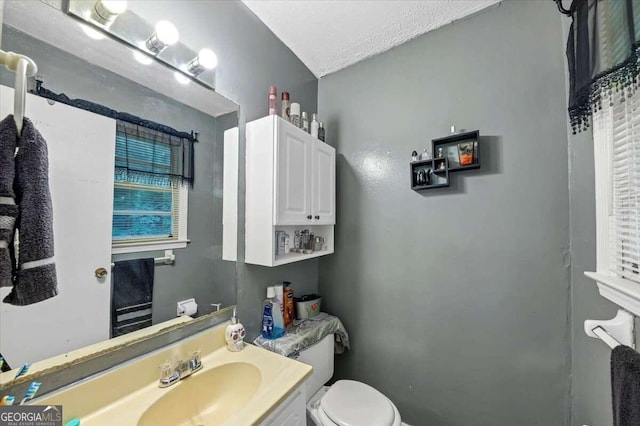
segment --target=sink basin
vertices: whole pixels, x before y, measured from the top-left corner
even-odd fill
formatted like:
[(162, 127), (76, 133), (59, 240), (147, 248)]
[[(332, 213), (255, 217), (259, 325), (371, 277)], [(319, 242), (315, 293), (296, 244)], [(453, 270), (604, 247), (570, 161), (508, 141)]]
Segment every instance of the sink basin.
[(138, 422), (138, 426), (199, 426), (220, 425), (242, 408), (258, 389), (262, 380), (261, 374), (258, 368), (252, 364), (241, 362), (237, 362), (222, 365), (205, 371), (198, 372), (167, 389), (167, 393), (150, 406), (144, 413)]

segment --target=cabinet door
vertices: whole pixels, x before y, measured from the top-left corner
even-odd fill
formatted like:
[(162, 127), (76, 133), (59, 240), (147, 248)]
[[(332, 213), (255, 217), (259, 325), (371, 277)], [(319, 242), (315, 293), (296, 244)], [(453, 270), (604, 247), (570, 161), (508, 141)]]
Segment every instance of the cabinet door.
[(305, 396), (301, 389), (299, 389), (290, 396), (279, 406), (259, 425), (261, 426), (306, 426), (306, 413)]
[(330, 225), (335, 224), (335, 197), (336, 183), (335, 179), (336, 161), (335, 149), (327, 144), (320, 141), (315, 141), (313, 152), (313, 164), (312, 193), (313, 223)]
[(310, 190), (312, 145), (309, 138), (304, 132), (288, 123), (279, 120), (276, 135), (276, 151), (275, 218), (275, 225), (294, 225), (311, 223), (311, 199)]

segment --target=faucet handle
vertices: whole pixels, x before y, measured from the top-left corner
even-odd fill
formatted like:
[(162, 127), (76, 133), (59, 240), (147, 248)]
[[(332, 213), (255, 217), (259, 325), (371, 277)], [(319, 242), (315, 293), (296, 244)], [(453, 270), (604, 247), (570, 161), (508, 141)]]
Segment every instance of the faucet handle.
[(193, 352), (192, 352), (189, 363), (192, 372), (194, 372), (202, 368), (201, 355), (201, 350), (197, 350)]
[(160, 379), (168, 379), (173, 375), (174, 371), (174, 369), (171, 362), (170, 361), (166, 361), (159, 366), (160, 372)]

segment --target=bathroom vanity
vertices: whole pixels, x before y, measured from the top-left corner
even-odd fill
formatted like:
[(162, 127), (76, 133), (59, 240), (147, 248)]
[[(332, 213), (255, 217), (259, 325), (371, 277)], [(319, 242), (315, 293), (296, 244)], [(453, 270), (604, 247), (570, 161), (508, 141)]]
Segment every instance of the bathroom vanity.
[[(224, 337), (226, 322), (182, 341), (103, 373), (33, 401), (34, 404), (60, 405), (64, 407), (64, 423), (77, 417), (83, 426), (112, 425), (169, 426), (190, 425), (278, 425), (287, 424), (304, 426), (306, 421), (304, 388), (303, 383), (311, 374), (313, 367), (248, 344), (241, 352), (229, 352), (226, 348)], [(201, 350), (202, 369), (166, 388), (159, 388), (159, 365), (169, 360), (186, 359), (194, 350)]]

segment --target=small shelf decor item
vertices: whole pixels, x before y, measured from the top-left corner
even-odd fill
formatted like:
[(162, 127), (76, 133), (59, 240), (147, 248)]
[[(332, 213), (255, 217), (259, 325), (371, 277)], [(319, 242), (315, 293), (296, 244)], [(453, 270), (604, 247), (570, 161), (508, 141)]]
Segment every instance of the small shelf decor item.
[(469, 132), (455, 133), (448, 136), (432, 140), (431, 152), (435, 153), (434, 159), (415, 161), (410, 162), (411, 182), (411, 188), (415, 191), (450, 186), (449, 177), (451, 172), (475, 169), (480, 168), (479, 144), (479, 129)]
[(448, 177), (447, 158), (434, 158), (436, 159), (423, 160), (411, 162), (411, 186), (413, 190), (418, 190), (450, 186), (449, 185)]

